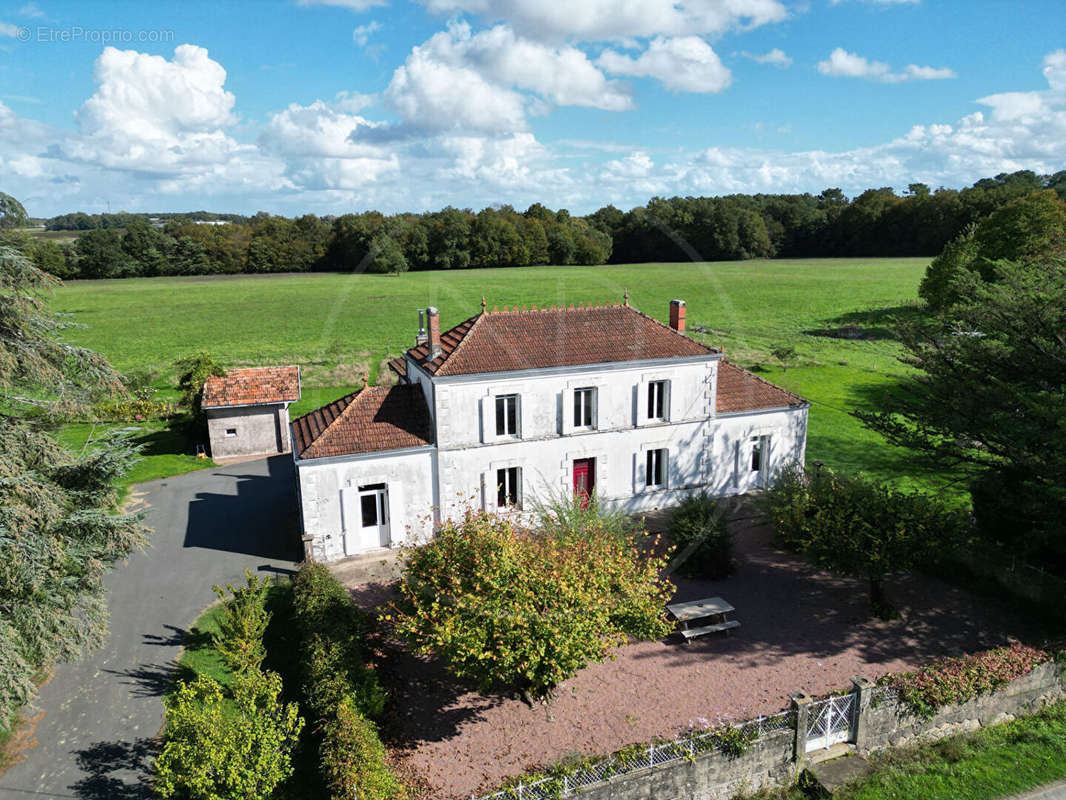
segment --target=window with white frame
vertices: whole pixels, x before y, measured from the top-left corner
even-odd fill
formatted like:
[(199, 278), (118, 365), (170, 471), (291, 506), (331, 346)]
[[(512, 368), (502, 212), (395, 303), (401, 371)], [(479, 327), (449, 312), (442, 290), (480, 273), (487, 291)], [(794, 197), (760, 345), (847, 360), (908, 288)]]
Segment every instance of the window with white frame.
[(666, 409), (667, 387), (667, 381), (662, 380), (648, 382), (647, 415), (649, 421), (663, 421), (667, 419)]
[(520, 482), (522, 470), (518, 467), (498, 468), (496, 472), (497, 480), (497, 508), (511, 507), (520, 508), (521, 499)]
[(495, 400), (496, 424), (496, 435), (516, 437), (519, 435), (518, 414), (519, 399), (517, 394), (497, 396)]
[(666, 449), (652, 449), (647, 451), (646, 456), (645, 485), (649, 488), (661, 488), (665, 487), (666, 481), (666, 475), (667, 453)]
[(573, 424), (575, 428), (582, 428), (589, 429), (595, 427), (597, 392), (596, 388), (580, 388), (573, 391), (574, 404)]

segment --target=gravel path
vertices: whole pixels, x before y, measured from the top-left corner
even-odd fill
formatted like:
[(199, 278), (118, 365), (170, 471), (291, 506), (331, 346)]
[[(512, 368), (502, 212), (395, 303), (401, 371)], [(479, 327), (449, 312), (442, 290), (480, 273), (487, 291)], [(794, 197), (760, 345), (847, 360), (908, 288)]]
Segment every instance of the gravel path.
[[(450, 680), (437, 665), (401, 654), (387, 667), (396, 677), (400, 717), (393, 725), (399, 737), (410, 744), (401, 755), (407, 766), (424, 779), (435, 797), (462, 797), (491, 788), (505, 778), (574, 754), (604, 754), (631, 743), (675, 735), (679, 729), (776, 712), (788, 706), (791, 691), (819, 694), (846, 687), (853, 676), (879, 677), (882, 673), (915, 667), (936, 657), (1003, 643), (1009, 637), (1039, 637), (1040, 630), (1007, 608), (932, 579), (907, 578), (889, 586), (889, 595), (902, 611), (902, 618), (886, 623), (868, 619), (865, 585), (813, 570), (795, 558), (772, 547), (765, 528), (738, 531), (739, 568), (736, 575), (719, 582), (678, 581), (677, 600), (721, 595), (733, 604), (742, 626), (727, 637), (713, 634), (682, 645), (675, 640), (636, 643), (618, 651), (616, 660), (592, 665), (561, 686), (551, 707), (530, 707), (516, 699), (467, 691)], [(380, 587), (368, 587), (356, 596), (369, 604), (381, 600)]]

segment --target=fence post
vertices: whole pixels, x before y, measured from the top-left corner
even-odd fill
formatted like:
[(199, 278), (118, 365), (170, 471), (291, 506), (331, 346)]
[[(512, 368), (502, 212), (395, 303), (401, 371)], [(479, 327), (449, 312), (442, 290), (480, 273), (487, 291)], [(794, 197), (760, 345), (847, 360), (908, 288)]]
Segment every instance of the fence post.
[(874, 687), (874, 683), (861, 675), (852, 679), (854, 695), (854, 741), (856, 752), (861, 754), (867, 750), (867, 741), (869, 734), (869, 722), (868, 713)]
[(796, 713), (794, 748), (794, 761), (798, 763), (805, 761), (806, 757), (809, 716), (809, 707), (812, 699), (803, 692), (791, 694), (792, 706)]

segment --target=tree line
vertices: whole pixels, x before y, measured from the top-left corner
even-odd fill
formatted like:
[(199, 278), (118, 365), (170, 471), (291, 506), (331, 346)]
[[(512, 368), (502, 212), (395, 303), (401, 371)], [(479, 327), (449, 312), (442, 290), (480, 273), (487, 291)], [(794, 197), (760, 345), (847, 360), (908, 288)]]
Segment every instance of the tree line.
[(16, 243), (38, 267), (64, 279), (180, 275), (327, 271), (394, 273), (416, 270), (543, 265), (735, 260), (778, 257), (934, 256), (963, 231), (1017, 198), (1048, 189), (1066, 198), (1066, 171), (1044, 176), (1024, 171), (983, 179), (962, 190), (936, 189), (915, 182), (900, 196), (891, 188), (870, 189), (850, 199), (838, 188), (815, 194), (768, 194), (658, 198), (626, 212), (609, 205), (583, 217), (535, 204), (521, 213), (510, 206), (475, 211), (449, 207), (436, 212), (386, 215), (375, 211), (331, 217), (308, 214), (294, 219), (260, 212), (251, 217), (200, 212), (152, 217), (142, 214), (68, 214), (48, 220), (50, 230), (83, 230), (73, 244), (26, 238)]

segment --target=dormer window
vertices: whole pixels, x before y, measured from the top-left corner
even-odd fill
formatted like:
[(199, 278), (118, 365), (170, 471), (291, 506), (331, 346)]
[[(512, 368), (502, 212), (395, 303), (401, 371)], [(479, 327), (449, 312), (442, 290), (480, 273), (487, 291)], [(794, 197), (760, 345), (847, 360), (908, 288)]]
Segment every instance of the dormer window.
[(648, 383), (647, 414), (649, 421), (666, 421), (666, 409), (667, 381), (663, 380), (653, 381)]
[(573, 424), (575, 429), (590, 429), (595, 427), (596, 411), (596, 388), (581, 388), (574, 390), (574, 411)]
[(495, 399), (496, 411), (496, 436), (518, 437), (518, 395), (500, 395)]

